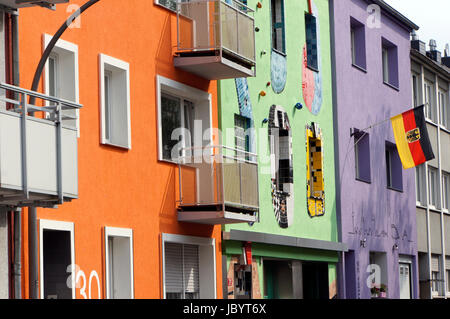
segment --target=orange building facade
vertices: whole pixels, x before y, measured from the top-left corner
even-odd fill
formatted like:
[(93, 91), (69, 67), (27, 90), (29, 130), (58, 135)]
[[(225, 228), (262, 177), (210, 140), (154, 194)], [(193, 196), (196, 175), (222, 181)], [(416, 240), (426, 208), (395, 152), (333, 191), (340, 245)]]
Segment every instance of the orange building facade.
[[(184, 106), (181, 117), (186, 123), (188, 115), (202, 121), (204, 129), (217, 127), (217, 82), (174, 67), (174, 54), (177, 49), (177, 14), (153, 1), (135, 1), (103, 0), (86, 10), (61, 37), (47, 63), (37, 91), (76, 102), (83, 106), (78, 112), (78, 119), (69, 117), (66, 121), (76, 127), (78, 135), (78, 197), (55, 208), (37, 208), (39, 275), (39, 298), (180, 298), (185, 297), (222, 298), (221, 226), (213, 223), (205, 224), (179, 222), (177, 215), (177, 204), (179, 193), (178, 165), (166, 159), (165, 130), (162, 123), (167, 115), (160, 104), (171, 105), (166, 99)], [(36, 7), (20, 10), (19, 26), (20, 60), (20, 87), (30, 90), (34, 72), (46, 45), (59, 27), (85, 1), (71, 1), (66, 4), (59, 4), (54, 11)], [(30, 296), (29, 275), (28, 214), (25, 208), (23, 214), (22, 286), (24, 299)], [(169, 265), (168, 260), (180, 260), (182, 265), (189, 264), (194, 253), (198, 271), (187, 282), (184, 268), (177, 269), (177, 263)], [(181, 283), (170, 283), (170, 271), (183, 277)], [(181, 294), (176, 293), (177, 285), (183, 285)], [(188, 108), (200, 107), (189, 115)]]

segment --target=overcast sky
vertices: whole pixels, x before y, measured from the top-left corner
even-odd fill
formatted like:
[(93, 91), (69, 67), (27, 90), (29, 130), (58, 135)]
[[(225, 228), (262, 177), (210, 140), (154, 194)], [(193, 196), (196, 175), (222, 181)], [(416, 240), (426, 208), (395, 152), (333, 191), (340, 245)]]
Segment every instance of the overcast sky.
[(438, 49), (443, 53), (446, 43), (450, 43), (450, 0), (385, 0), (385, 1), (421, 28), (417, 32), (420, 40), (424, 41), (427, 45), (427, 50), (429, 50), (428, 44), (430, 39), (435, 39), (437, 42)]

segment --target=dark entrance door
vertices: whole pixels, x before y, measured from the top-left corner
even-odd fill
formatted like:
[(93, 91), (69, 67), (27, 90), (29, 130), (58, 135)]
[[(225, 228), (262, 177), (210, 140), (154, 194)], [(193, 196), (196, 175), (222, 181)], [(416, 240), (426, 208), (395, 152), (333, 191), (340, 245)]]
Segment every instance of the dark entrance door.
[(302, 268), (303, 266), (303, 293), (304, 299), (329, 299), (329, 294), (328, 271), (328, 263), (314, 263), (304, 262)]

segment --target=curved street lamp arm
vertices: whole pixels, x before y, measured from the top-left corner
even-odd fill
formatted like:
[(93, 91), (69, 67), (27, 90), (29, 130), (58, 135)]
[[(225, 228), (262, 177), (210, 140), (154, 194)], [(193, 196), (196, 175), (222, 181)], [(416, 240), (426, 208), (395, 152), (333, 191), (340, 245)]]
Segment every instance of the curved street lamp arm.
[[(38, 91), (39, 82), (45, 65), (47, 61), (49, 56), (57, 42), (62, 35), (74, 20), (90, 7), (101, 0), (90, 0), (87, 2), (72, 14), (61, 26), (52, 38), (44, 51), (43, 55), (42, 55), (38, 65), (35, 72), (32, 84), (31, 91)], [(35, 104), (35, 98), (30, 96), (30, 104)]]

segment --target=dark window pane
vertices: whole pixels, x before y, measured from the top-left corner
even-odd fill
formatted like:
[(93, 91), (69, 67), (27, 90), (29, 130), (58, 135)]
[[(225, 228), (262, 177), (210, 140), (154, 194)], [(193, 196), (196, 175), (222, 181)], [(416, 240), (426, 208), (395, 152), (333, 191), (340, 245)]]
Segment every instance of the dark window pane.
[[(172, 151), (173, 147), (180, 141), (178, 140), (172, 140), (171, 136), (173, 131), (178, 128), (181, 128), (181, 112), (180, 101), (179, 99), (163, 95), (161, 98), (161, 109), (162, 141), (162, 147), (163, 159), (172, 160)], [(177, 159), (175, 158), (173, 160)]]

